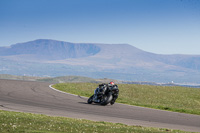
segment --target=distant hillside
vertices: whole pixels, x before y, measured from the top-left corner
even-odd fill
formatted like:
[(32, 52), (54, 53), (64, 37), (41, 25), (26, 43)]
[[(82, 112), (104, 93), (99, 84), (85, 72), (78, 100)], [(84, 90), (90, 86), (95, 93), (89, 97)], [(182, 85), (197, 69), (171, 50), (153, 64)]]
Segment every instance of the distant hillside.
[(0, 74), (0, 79), (18, 80), (33, 81), (49, 82), (50, 83), (59, 83), (76, 82), (80, 82), (97, 83), (109, 83), (110, 81), (114, 81), (116, 83), (122, 83), (122, 81), (119, 81), (111, 79), (95, 79), (87, 77), (77, 76), (69, 76), (53, 77), (40, 77), (24, 76), (9, 75), (7, 74)]
[(97, 79), (101, 79), (105, 78), (121, 80), (132, 81), (164, 82), (167, 83), (172, 81), (180, 83), (200, 83), (200, 55), (168, 55), (156, 54), (144, 51), (137, 48), (128, 44), (106, 44), (84, 43), (71, 43), (67, 42), (44, 39), (37, 40), (23, 43), (14, 44), (9, 47), (0, 47), (0, 74), (28, 75), (48, 77), (48, 76), (53, 77), (68, 75), (82, 76), (87, 77), (91, 77)]
[[(200, 88), (200, 84), (187, 84), (171, 83), (173, 82), (167, 83), (161, 83), (151, 82), (133, 81), (123, 81), (111, 79), (106, 78), (100, 79), (95, 79), (87, 77), (77, 76), (70, 76), (52, 77), (40, 77), (24, 76), (20, 76), (4, 74), (0, 74), (0, 79), (16, 80), (33, 81), (48, 82), (52, 84), (61, 83), (78, 83), (82, 82), (93, 83), (101, 84), (99, 83), (109, 83), (110, 81), (114, 81), (116, 85), (117, 84), (138, 84), (147, 85), (164, 86), (182, 86), (187, 87)], [(93, 86), (96, 87), (98, 86)]]
[(45, 77), (39, 77), (25, 76), (20, 76), (5, 74), (0, 74), (0, 79), (4, 79), (17, 80), (22, 80), (31, 81), (35, 81), (43, 79)]
[(95, 79), (87, 77), (77, 76), (60, 76), (62, 77), (49, 78), (39, 79), (36, 81), (40, 81), (54, 83), (59, 83), (74, 82), (81, 82), (96, 83), (109, 83), (110, 81), (114, 81), (116, 83), (122, 83), (122, 81), (119, 81), (111, 79)]
[(36, 81), (40, 81), (54, 83), (58, 83), (73, 82), (87, 82), (94, 83), (98, 82), (94, 79), (86, 77), (76, 76), (60, 76), (62, 77), (49, 78), (39, 79)]

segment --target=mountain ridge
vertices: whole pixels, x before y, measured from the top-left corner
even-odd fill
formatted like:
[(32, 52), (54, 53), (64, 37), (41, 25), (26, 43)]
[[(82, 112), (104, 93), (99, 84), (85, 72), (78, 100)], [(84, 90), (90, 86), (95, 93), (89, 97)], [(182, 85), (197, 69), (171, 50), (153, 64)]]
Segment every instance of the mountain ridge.
[(88, 75), (93, 78), (107, 78), (123, 80), (149, 81), (156, 82), (165, 82), (174, 80), (180, 82), (200, 82), (195, 78), (200, 78), (200, 55), (189, 55), (177, 54), (171, 55), (157, 54), (145, 51), (128, 44), (110, 44), (88, 43), (72, 43), (68, 42), (45, 39), (39, 39), (37, 40), (31, 41), (23, 43), (19, 43), (12, 45), (9, 47), (0, 47), (0, 60), (2, 63), (0, 66), (0, 73), (5, 74), (13, 74), (17, 75), (24, 74), (28, 74), (41, 76), (45, 75), (54, 76), (61, 76), (71, 74), (73, 75), (88, 76)]
[(92, 44), (75, 44), (67, 42), (50, 40), (42, 39), (38, 39), (40, 40), (31, 41), (24, 43), (19, 43), (9, 46), (11, 47), (5, 48), (0, 47), (0, 56), (9, 56), (16, 55), (14, 56), (25, 55), (32, 55), (32, 57), (38, 58), (45, 60), (53, 60), (69, 58), (74, 58), (87, 56), (96, 54), (100, 49), (94, 45)]

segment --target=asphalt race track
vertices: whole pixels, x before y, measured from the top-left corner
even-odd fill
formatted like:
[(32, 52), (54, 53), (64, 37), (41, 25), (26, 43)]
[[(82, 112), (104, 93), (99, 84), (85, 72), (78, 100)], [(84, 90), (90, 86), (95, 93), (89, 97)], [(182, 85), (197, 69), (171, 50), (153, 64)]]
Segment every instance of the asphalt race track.
[(158, 127), (172, 129), (176, 129), (188, 131), (200, 132), (200, 115), (191, 115), (187, 114), (164, 111), (139, 107), (125, 105), (121, 104), (117, 104), (105, 106), (101, 106), (96, 104), (87, 104), (87, 98), (62, 93), (54, 90), (49, 87), (50, 83), (38, 82), (25, 81), (9, 80), (4, 80), (0, 79), (0, 110), (6, 110), (22, 112), (27, 112), (45, 114), (55, 116), (60, 116), (76, 118), (81, 118), (98, 121), (105, 121), (118, 123), (122, 123), (130, 125), (138, 125), (152, 127)]

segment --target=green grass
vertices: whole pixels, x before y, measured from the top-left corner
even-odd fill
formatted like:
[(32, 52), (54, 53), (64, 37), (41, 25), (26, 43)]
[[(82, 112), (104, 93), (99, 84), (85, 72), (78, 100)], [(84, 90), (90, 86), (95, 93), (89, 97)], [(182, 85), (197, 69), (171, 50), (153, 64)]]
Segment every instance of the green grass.
[(0, 132), (3, 133), (59, 133), (63, 132), (68, 133), (117, 133), (188, 133), (182, 131), (165, 129), (159, 128), (152, 128), (137, 126), (129, 126), (122, 124), (116, 124), (105, 122), (97, 122), (81, 119), (76, 119), (60, 117), (55, 117), (44, 115), (38, 114), (24, 113), (16, 112), (4, 111), (0, 110)]
[[(198, 88), (179, 87), (177, 86), (156, 86), (146, 85), (124, 84), (119, 84), (118, 86), (120, 91), (119, 96), (117, 100), (118, 103), (122, 103), (132, 105), (140, 106), (158, 109), (184, 113), (195, 114), (200, 115), (200, 89)], [(94, 89), (98, 86), (98, 84), (92, 83), (60, 83), (62, 84), (57, 84), (53, 85), (53, 87), (62, 91), (88, 97), (92, 95), (94, 93)]]

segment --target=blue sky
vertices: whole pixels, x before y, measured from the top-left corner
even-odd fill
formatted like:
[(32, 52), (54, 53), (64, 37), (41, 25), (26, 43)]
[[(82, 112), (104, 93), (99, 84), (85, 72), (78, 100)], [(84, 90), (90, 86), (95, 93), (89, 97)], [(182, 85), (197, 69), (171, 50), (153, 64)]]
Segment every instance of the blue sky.
[(146, 51), (161, 54), (200, 54), (200, 0), (0, 0), (0, 46), (8, 46), (12, 44), (40, 39), (53, 39), (63, 41), (79, 43), (90, 43), (129, 44)]

